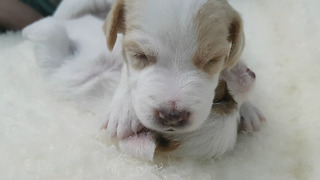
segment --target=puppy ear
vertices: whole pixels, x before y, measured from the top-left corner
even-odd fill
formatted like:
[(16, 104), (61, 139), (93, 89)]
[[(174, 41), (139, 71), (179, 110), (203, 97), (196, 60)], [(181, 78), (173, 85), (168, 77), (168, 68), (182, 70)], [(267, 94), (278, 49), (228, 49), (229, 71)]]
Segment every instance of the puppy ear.
[(116, 0), (116, 1), (113, 5), (104, 23), (103, 28), (104, 33), (106, 37), (108, 49), (111, 51), (112, 51), (116, 41), (117, 37), (117, 33), (124, 33), (125, 29), (125, 20), (124, 16), (125, 16), (124, 8), (125, 4), (124, 0)]
[(243, 51), (244, 46), (245, 42), (245, 37), (244, 35), (242, 21), (239, 15), (237, 13), (232, 19), (232, 20), (229, 26), (229, 33), (228, 40), (231, 44), (231, 48), (229, 54), (229, 55), (226, 60), (225, 65), (226, 68), (230, 69), (238, 62)]

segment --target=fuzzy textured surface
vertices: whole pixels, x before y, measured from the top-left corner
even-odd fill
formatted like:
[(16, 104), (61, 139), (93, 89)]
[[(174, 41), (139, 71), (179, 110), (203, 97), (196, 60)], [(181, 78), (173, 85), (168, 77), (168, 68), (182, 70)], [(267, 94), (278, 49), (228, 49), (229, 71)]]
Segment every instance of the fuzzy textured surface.
[(99, 130), (101, 124), (92, 113), (80, 111), (74, 102), (68, 102), (55, 98), (47, 87), (36, 64), (31, 43), (23, 41), (20, 33), (9, 33), (0, 36), (0, 179), (90, 179), (220, 179), (232, 180), (237, 179), (280, 179), (297, 179), (301, 180), (314, 179), (320, 179), (320, 131), (320, 124), (318, 112), (320, 108), (320, 42), (320, 24), (318, 20), (320, 16), (320, 1), (316, 0), (262, 0), (258, 1), (248, 0), (240, 1), (232, 0), (231, 4), (242, 14), (244, 20), (247, 44), (243, 56), (249, 67), (253, 69), (257, 76), (256, 86), (250, 98), (265, 114), (267, 121), (259, 132), (239, 136), (237, 144), (233, 152), (218, 160), (198, 160), (187, 158), (180, 159), (166, 158), (159, 158), (152, 162), (139, 160), (119, 151), (108, 138), (105, 132)]

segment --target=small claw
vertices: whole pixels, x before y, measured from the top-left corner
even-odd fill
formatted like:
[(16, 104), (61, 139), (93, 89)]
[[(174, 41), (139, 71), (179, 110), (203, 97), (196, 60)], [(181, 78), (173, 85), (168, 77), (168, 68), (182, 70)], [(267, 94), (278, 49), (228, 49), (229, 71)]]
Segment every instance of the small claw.
[(107, 129), (108, 125), (108, 121), (107, 121), (100, 127), (100, 131), (101, 130)]

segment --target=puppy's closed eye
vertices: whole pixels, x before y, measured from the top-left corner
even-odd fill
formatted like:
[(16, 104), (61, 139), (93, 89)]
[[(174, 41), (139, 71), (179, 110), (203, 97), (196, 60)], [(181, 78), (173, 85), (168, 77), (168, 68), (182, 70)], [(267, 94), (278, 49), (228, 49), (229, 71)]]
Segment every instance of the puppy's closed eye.
[(129, 53), (131, 57), (130, 58), (129, 62), (132, 66), (134, 68), (137, 70), (141, 70), (150, 65), (155, 63), (156, 62), (156, 58), (154, 56), (145, 54), (143, 53)]
[(133, 57), (139, 60), (144, 61), (148, 61), (149, 59), (149, 57), (143, 53), (136, 53), (132, 55), (134, 56)]
[(125, 41), (124, 44), (124, 50), (128, 55), (128, 61), (133, 68), (137, 70), (141, 70), (148, 66), (149, 66), (155, 63), (156, 61), (156, 56), (154, 52), (149, 48), (145, 47), (142, 45), (132, 41)]

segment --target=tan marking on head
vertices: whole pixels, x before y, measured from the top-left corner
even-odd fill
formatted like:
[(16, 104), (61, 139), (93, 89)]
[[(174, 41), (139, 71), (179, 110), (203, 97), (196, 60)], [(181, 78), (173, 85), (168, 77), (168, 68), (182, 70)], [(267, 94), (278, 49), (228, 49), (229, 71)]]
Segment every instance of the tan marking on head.
[(237, 109), (237, 103), (234, 99), (232, 95), (230, 94), (226, 81), (220, 80), (220, 81), (215, 91), (215, 96), (213, 102), (212, 108), (211, 109), (211, 113), (218, 114), (228, 114), (232, 112)]
[(231, 23), (229, 25), (229, 32), (228, 41), (232, 44), (230, 52), (227, 60), (225, 64), (225, 68), (226, 66), (229, 70), (230, 69), (239, 61), (243, 51), (245, 43), (245, 37), (244, 35), (242, 21), (240, 15), (238, 15), (235, 11), (235, 14), (233, 15)]
[(118, 33), (125, 34), (129, 31), (139, 28), (139, 25), (132, 23), (136, 18), (138, 13), (140, 12), (138, 7), (141, 5), (141, 1), (145, 1), (143, 0), (116, 0), (113, 5), (104, 23), (103, 28), (107, 41), (107, 45), (110, 51), (112, 51), (116, 41)]
[(224, 67), (230, 68), (238, 61), (243, 49), (243, 36), (241, 19), (237, 12), (225, 1), (220, 1), (208, 0), (202, 7), (199, 11), (195, 18), (195, 25), (198, 32), (198, 46), (196, 51), (193, 57), (193, 62), (195, 66), (211, 75), (219, 73)]

